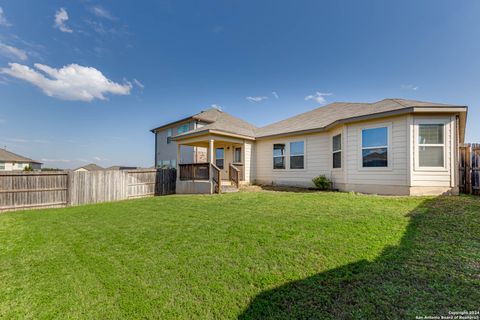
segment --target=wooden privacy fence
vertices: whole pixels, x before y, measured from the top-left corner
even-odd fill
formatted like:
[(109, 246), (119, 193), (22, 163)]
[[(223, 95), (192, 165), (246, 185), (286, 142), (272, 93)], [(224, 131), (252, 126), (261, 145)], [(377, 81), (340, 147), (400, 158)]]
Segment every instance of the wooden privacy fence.
[(175, 193), (176, 169), (152, 169), (150, 170), (107, 170), (83, 172), (51, 172), (29, 173), (0, 173), (0, 211), (36, 208), (63, 207), (71, 205), (77, 205), (121, 200), (156, 195), (165, 195)]
[(473, 194), (480, 195), (480, 144), (466, 144), (460, 147), (460, 161), (459, 166), (460, 188), (460, 192), (469, 194)]

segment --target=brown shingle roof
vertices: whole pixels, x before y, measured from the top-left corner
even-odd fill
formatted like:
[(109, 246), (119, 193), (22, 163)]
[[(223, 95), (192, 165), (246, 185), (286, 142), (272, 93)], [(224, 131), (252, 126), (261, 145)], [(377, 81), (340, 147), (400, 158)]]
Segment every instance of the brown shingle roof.
[(74, 169), (74, 171), (75, 171), (79, 169), (84, 169), (88, 171), (97, 171), (104, 170), (104, 168), (97, 165), (93, 163), (87, 165)]
[(4, 149), (0, 149), (0, 161), (5, 162), (23, 162), (36, 163), (40, 164), (42, 163), (31, 159), (14, 153), (6, 150)]
[(337, 102), (297, 115), (261, 128), (256, 131), (256, 137), (261, 137), (291, 133), (325, 128), (336, 123), (336, 122), (355, 118), (365, 116), (380, 114), (418, 107), (456, 107), (454, 106), (437, 103), (400, 99), (385, 99), (380, 101), (372, 103), (359, 103)]
[(408, 112), (415, 107), (459, 107), (457, 106), (438, 103), (401, 99), (385, 99), (380, 101), (371, 103), (362, 103), (336, 102), (289, 118), (263, 127), (259, 128), (245, 121), (214, 108), (203, 111), (187, 119), (196, 119), (208, 123), (207, 125), (184, 133), (173, 138), (175, 139), (185, 137), (208, 131), (210, 130), (256, 138), (300, 132), (312, 130), (322, 130), (342, 121), (346, 122), (355, 120), (360, 117), (371, 116), (384, 116), (390, 113), (401, 112)]
[(216, 109), (211, 109), (206, 111), (208, 112), (198, 114), (204, 119), (206, 118), (213, 121), (215, 121), (208, 124), (193, 130), (189, 131), (175, 137), (186, 136), (209, 130), (213, 130), (220, 131), (227, 133), (236, 134), (251, 137), (255, 137), (255, 133), (258, 128), (251, 124), (243, 120), (229, 114)]

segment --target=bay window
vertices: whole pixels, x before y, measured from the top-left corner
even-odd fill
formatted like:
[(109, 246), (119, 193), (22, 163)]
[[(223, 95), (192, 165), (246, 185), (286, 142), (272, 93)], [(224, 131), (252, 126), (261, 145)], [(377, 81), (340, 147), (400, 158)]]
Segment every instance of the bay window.
[(341, 134), (338, 134), (332, 138), (332, 142), (333, 162), (333, 168), (341, 168), (342, 166), (342, 156), (341, 158), (342, 152), (342, 147)]
[(419, 167), (444, 167), (445, 142), (444, 135), (444, 124), (419, 124), (418, 129), (418, 163)]
[(388, 167), (388, 127), (379, 127), (375, 128), (362, 129), (362, 167), (366, 168), (375, 167)]

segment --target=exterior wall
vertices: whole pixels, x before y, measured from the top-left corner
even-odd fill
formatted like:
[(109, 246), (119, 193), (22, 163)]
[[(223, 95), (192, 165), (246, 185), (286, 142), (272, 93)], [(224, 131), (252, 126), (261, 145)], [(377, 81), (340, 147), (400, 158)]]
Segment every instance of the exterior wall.
[[(346, 143), (347, 151), (344, 160), (346, 163), (346, 178), (347, 190), (349, 184), (354, 185), (376, 185), (399, 186), (408, 186), (409, 184), (407, 177), (408, 173), (407, 157), (408, 153), (407, 143), (408, 139), (407, 116), (398, 117), (358, 123), (347, 125)], [(367, 128), (379, 127), (380, 126), (387, 126), (389, 131), (388, 168), (362, 168), (362, 129)]]
[(174, 126), (165, 128), (160, 131), (156, 132), (156, 158), (157, 162), (156, 165), (161, 166), (166, 161), (170, 161), (168, 165), (173, 165), (172, 161), (176, 161), (176, 163), (189, 163), (206, 161), (206, 149), (189, 146), (181, 146), (181, 159), (177, 159), (177, 145), (175, 141), (167, 142), (167, 133), (169, 129), (172, 129), (172, 136), (178, 135), (178, 128), (188, 123), (189, 131), (204, 125), (203, 123), (193, 121), (189, 121), (177, 124)]
[(255, 173), (254, 167), (255, 168), (254, 146), (254, 143), (250, 141), (246, 141), (244, 142), (243, 151), (244, 173), (244, 180), (246, 184), (253, 182)]
[[(457, 186), (456, 179), (457, 172), (456, 171), (458, 167), (456, 161), (455, 151), (458, 147), (456, 144), (456, 120), (454, 116), (414, 116), (413, 118), (411, 134), (412, 132), (411, 151), (412, 156), (411, 169), (411, 185), (414, 187), (433, 187), (452, 188)], [(443, 123), (445, 126), (445, 130), (444, 134), (445, 138), (445, 155), (444, 153), (445, 164), (444, 168), (428, 169), (418, 167), (418, 125), (422, 123)]]
[[(406, 115), (343, 125), (327, 132), (293, 136), (288, 136), (256, 141), (254, 158), (256, 162), (256, 173), (252, 176), (258, 184), (271, 184), (309, 187), (313, 186), (312, 179), (316, 176), (323, 174), (332, 180), (335, 188), (345, 191), (352, 191), (366, 193), (397, 195), (419, 195), (458, 194), (458, 178), (456, 177), (457, 159), (455, 150), (457, 149), (456, 117), (448, 115)], [(418, 168), (417, 162), (418, 138), (418, 123), (429, 120), (433, 123), (445, 123), (445, 168), (427, 170)], [(387, 168), (362, 168), (362, 129), (381, 126), (388, 127), (389, 144)], [(305, 141), (305, 169), (289, 169), (289, 143), (295, 141)], [(333, 169), (332, 150), (332, 137), (342, 132), (342, 169)], [(277, 143), (284, 143), (286, 147), (286, 169), (273, 169), (273, 145)]]
[(0, 170), (0, 172), (5, 171), (23, 171), (25, 167), (31, 166), (33, 170), (41, 170), (41, 164), (35, 163), (30, 163), (24, 162), (26, 163), (20, 163), (4, 162), (5, 166), (5, 168), (4, 170)]
[[(329, 133), (317, 133), (315, 134), (294, 136), (282, 137), (266, 140), (257, 140), (255, 149), (256, 151), (256, 182), (260, 184), (268, 184), (287, 185), (305, 187), (313, 187), (312, 178), (322, 174), (331, 179), (331, 156), (330, 140), (332, 135)], [(305, 156), (304, 169), (290, 169), (290, 161), (289, 157), (290, 151), (290, 142), (304, 141)], [(273, 145), (278, 143), (284, 143), (286, 146), (286, 169), (273, 169)]]

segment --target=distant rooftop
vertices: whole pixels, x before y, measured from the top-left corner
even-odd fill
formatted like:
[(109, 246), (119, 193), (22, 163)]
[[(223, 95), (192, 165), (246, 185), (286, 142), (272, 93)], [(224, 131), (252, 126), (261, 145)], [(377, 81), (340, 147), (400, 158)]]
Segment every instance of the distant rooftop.
[(0, 161), (3, 162), (10, 162), (35, 163), (41, 164), (41, 162), (35, 161), (30, 158), (22, 156), (6, 150), (7, 149), (0, 149)]
[(84, 169), (88, 171), (95, 171), (106, 170), (102, 167), (97, 165), (97, 164), (92, 163), (87, 165), (79, 167), (73, 170), (75, 171), (80, 169)]

